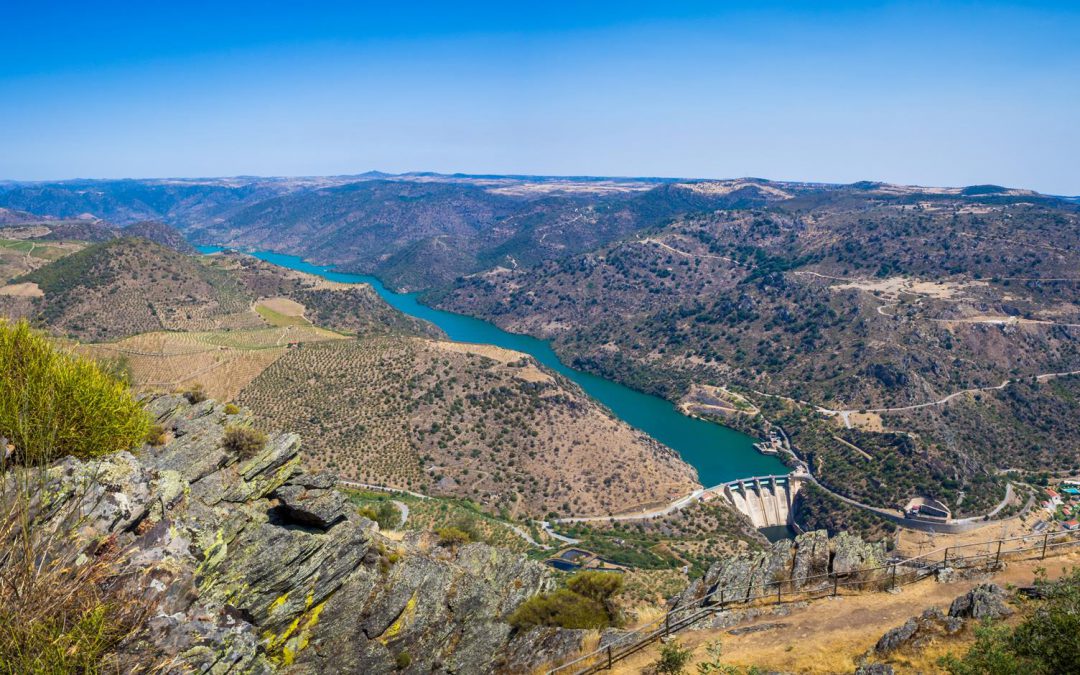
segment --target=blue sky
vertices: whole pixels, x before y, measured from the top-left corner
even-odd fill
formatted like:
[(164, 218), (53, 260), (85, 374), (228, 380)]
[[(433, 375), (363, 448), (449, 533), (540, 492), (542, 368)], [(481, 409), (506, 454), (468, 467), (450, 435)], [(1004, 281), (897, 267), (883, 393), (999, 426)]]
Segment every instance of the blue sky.
[(11, 3), (0, 22), (0, 179), (115, 177), (341, 174), (370, 170), (768, 178), (848, 182), (862, 179), (938, 185), (994, 183), (1080, 195), (1080, 3), (619, 2), (563, 3), (306, 3), (258, 3)]

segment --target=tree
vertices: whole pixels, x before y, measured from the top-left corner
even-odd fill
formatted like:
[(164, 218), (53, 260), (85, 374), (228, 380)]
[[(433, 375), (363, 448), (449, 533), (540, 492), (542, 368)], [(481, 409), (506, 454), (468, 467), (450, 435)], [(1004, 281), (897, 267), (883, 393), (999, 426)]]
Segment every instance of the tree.
[(400, 512), (393, 502), (388, 500), (383, 500), (380, 504), (377, 510), (375, 519), (381, 529), (394, 529), (400, 525)]

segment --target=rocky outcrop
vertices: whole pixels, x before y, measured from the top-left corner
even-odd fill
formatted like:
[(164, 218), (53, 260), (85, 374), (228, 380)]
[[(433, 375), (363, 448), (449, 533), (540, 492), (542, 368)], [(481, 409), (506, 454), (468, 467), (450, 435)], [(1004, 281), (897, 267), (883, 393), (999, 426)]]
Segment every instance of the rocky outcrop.
[(859, 537), (844, 532), (830, 540), (825, 530), (801, 534), (794, 539), (775, 542), (763, 551), (748, 552), (717, 561), (709, 568), (703, 577), (692, 582), (674, 602), (672, 606), (713, 605), (718, 603), (770, 597), (787, 593), (831, 589), (835, 583), (858, 589), (869, 589), (867, 583), (887, 581), (884, 544), (863, 542)]
[(918, 617), (911, 618), (902, 625), (887, 632), (879, 639), (874, 648), (875, 653), (884, 656), (902, 648), (919, 648), (924, 646), (936, 637), (954, 634), (963, 627), (963, 620), (959, 618), (946, 616), (940, 609), (930, 608)]
[(250, 423), (245, 414), (230, 415), (213, 400), (192, 405), (180, 396), (159, 396), (146, 405), (166, 433), (167, 444), (85, 462), (68, 458), (49, 468), (32, 507), (32, 521), (36, 527), (55, 526), (75, 512), (79, 523), (71, 547), (83, 547), (91, 557), (104, 540), (124, 551), (124, 573), (116, 581), (152, 609), (144, 630), (126, 640), (113, 659), (116, 670), (126, 672), (149, 662), (166, 663), (165, 671), (210, 673), (321, 672), (519, 672), (580, 649), (584, 632), (539, 629), (515, 636), (505, 618), (526, 598), (553, 585), (547, 568), (522, 556), (475, 543), (453, 551), (427, 544), (422, 536), (395, 543), (379, 535), (377, 524), (357, 515), (335, 489), (333, 476), (307, 474), (300, 468), (299, 439), (291, 434), (272, 435), (260, 451), (243, 458), (222, 446), (225, 426)]
[(857, 575), (863, 580), (869, 576), (866, 570), (881, 567), (885, 560), (885, 551), (883, 543), (866, 543), (858, 536), (847, 532), (840, 532), (832, 541), (834, 553), (832, 563), (832, 573), (840, 576)]
[(888, 656), (894, 652), (906, 649), (919, 649), (938, 637), (945, 635), (953, 635), (962, 629), (966, 621), (1002, 618), (1012, 613), (1012, 609), (1006, 605), (1006, 592), (995, 584), (983, 584), (954, 599), (947, 615), (937, 608), (926, 609), (920, 616), (911, 618), (902, 625), (886, 632), (875, 645), (872, 653), (879, 657)]
[(828, 536), (826, 530), (818, 530), (809, 532), (798, 537), (792, 573), (792, 578), (796, 589), (811, 588), (829, 583), (827, 579), (821, 578), (830, 571), (830, 549)]
[(980, 620), (1001, 618), (1012, 614), (1013, 610), (1006, 605), (1006, 591), (996, 584), (981, 584), (967, 593), (956, 598), (952, 603), (949, 610), (949, 617), (969, 618)]

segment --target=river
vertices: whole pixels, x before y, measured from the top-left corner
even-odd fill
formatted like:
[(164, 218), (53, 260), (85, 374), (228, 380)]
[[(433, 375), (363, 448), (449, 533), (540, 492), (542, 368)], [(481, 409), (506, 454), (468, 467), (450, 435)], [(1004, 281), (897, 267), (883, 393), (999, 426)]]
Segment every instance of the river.
[[(625, 422), (678, 452), (683, 459), (696, 468), (702, 485), (709, 486), (751, 476), (787, 473), (788, 469), (777, 458), (760, 454), (753, 446), (754, 438), (719, 424), (686, 416), (678, 411), (671, 402), (570, 367), (561, 362), (548, 342), (529, 336), (507, 332), (487, 321), (430, 307), (419, 302), (415, 293), (396, 293), (387, 289), (376, 277), (335, 272), (332, 267), (313, 265), (299, 257), (265, 251), (248, 252), (264, 261), (287, 268), (317, 275), (335, 282), (370, 284), (384, 301), (404, 313), (437, 324), (453, 341), (493, 345), (529, 354), (541, 363), (576, 383), (589, 395)], [(198, 247), (203, 254), (221, 251), (220, 247)]]

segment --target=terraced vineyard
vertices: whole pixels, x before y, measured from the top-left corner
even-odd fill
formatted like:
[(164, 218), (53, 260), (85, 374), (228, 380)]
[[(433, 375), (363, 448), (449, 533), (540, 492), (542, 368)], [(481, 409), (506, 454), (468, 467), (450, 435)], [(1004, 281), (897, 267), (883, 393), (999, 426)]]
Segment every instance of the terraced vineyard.
[(675, 498), (696, 488), (693, 470), (670, 451), (610, 416), (570, 383), (538, 367), (528, 357), (506, 350), (414, 338), (383, 336), (352, 341), (309, 343), (290, 351), (251, 382), (236, 399), (253, 410), (269, 427), (294, 430), (304, 438), (309, 462), (355, 481), (393, 485), (447, 496), (467, 496), (490, 509), (504, 509), (512, 515), (557, 513), (578, 515), (614, 513)]

